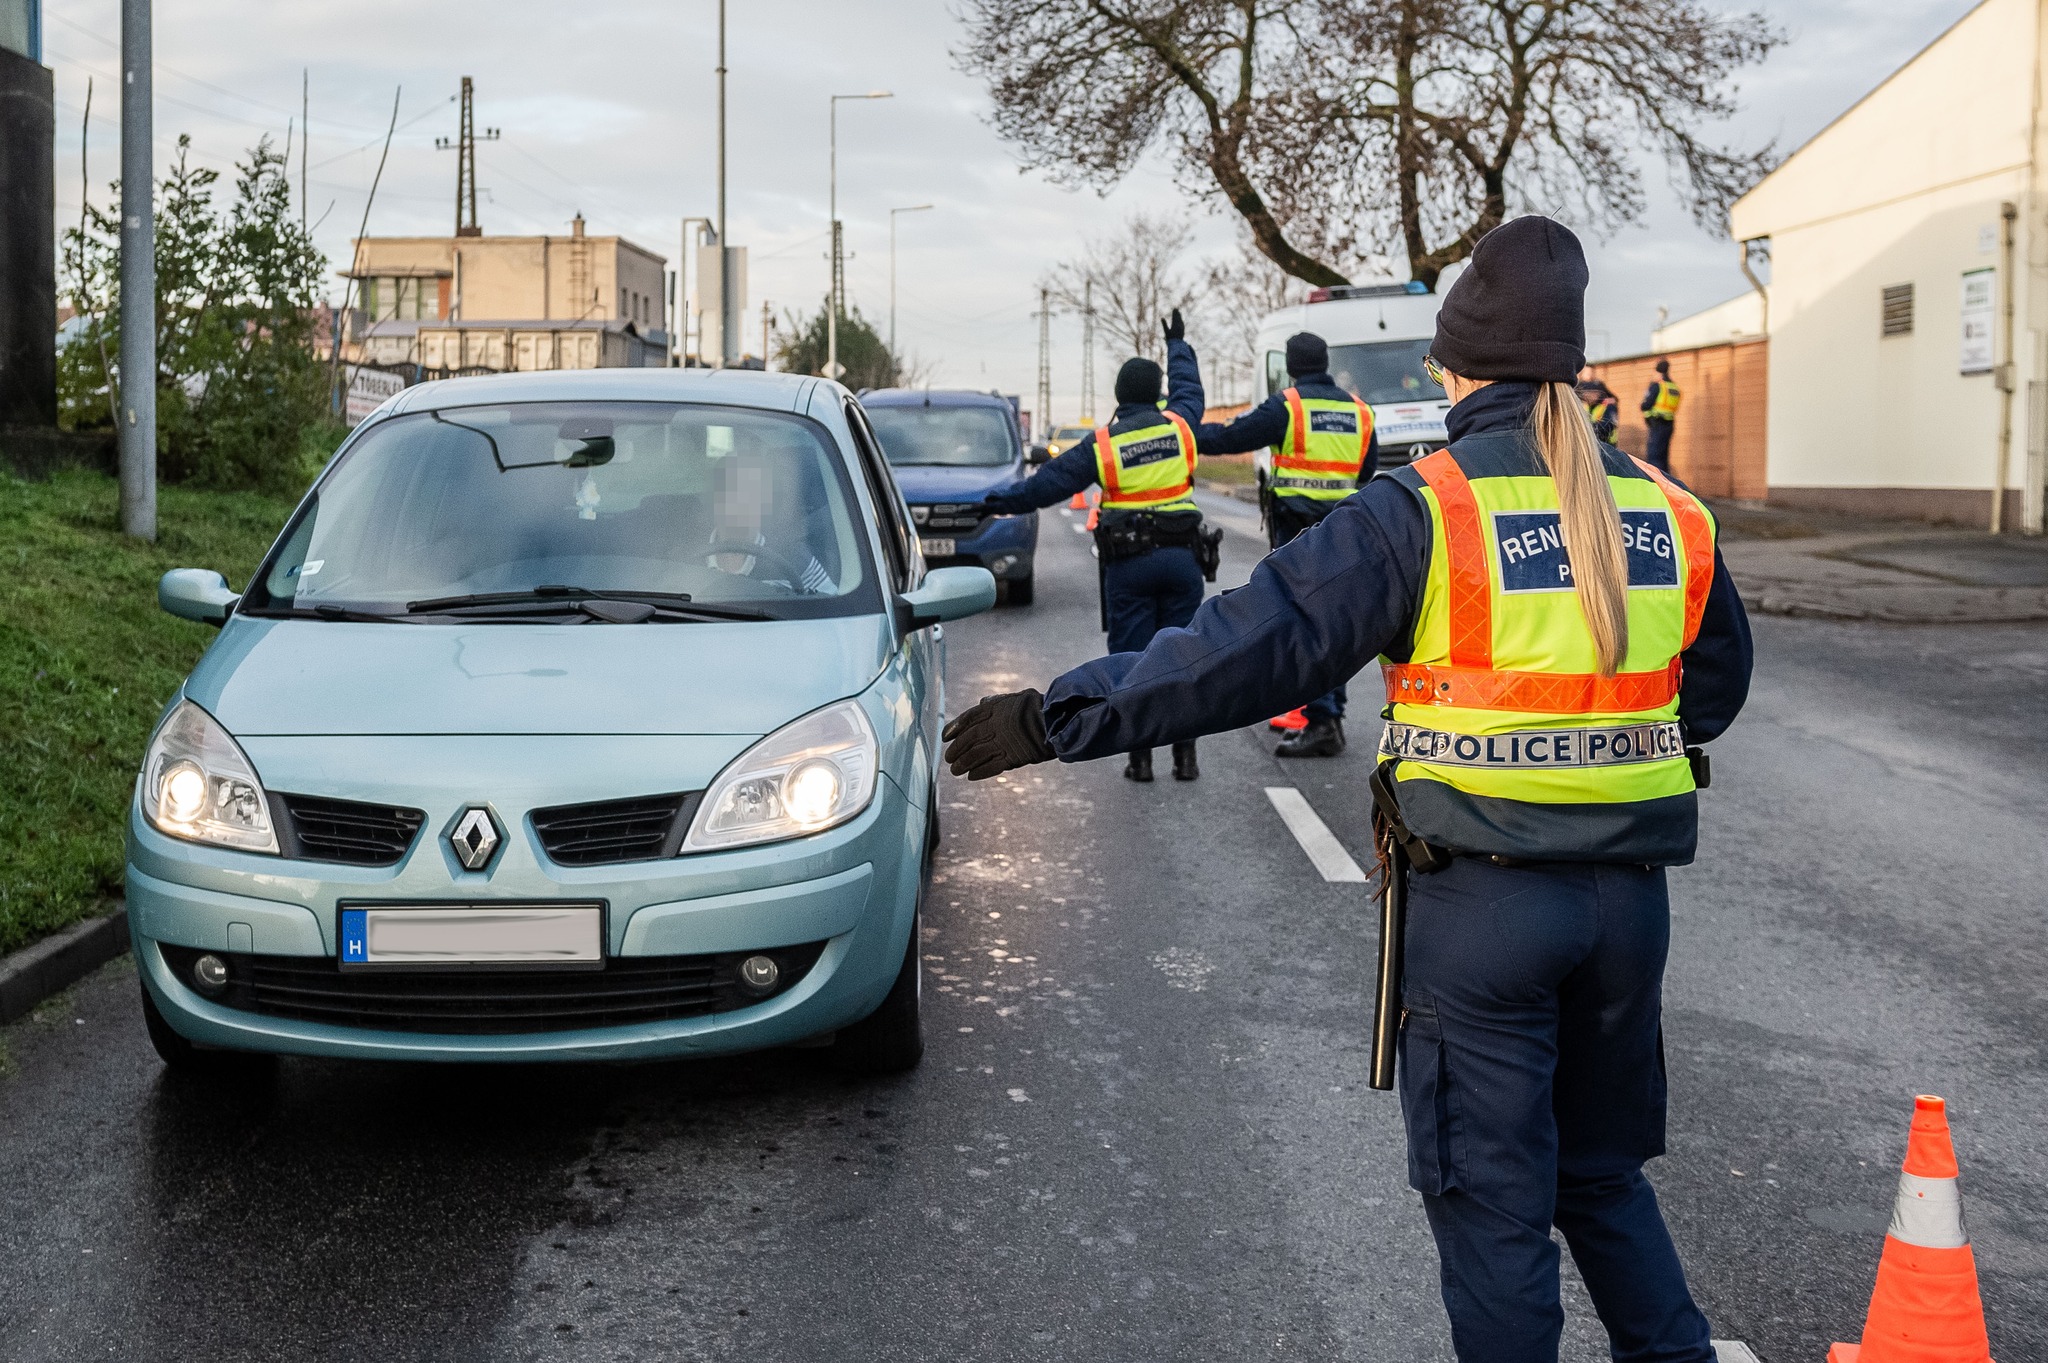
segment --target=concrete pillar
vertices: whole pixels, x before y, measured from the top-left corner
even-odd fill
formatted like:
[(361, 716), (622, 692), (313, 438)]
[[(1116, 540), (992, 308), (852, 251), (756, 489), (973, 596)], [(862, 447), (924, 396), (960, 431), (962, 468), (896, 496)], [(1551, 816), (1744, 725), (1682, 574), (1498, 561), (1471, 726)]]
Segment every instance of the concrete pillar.
[(0, 46), (0, 427), (54, 427), (57, 413), (55, 357), (56, 302), (54, 203), (54, 117), (52, 72), (30, 58)]

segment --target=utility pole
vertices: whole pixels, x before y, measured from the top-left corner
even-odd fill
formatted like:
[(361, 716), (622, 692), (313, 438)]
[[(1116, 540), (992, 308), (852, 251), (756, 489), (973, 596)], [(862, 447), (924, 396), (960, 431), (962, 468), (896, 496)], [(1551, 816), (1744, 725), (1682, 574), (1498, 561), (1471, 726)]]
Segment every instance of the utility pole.
[(764, 299), (761, 312), (761, 358), (763, 372), (768, 371), (770, 363), (770, 334), (774, 328), (771, 303)]
[(827, 303), (827, 359), (824, 376), (834, 379), (840, 378), (837, 343), (837, 322), (844, 309), (843, 234), (836, 205), (836, 105), (843, 100), (869, 100), (893, 98), (892, 92), (878, 90), (855, 95), (833, 95), (829, 97), (829, 167), (830, 175), (829, 208), (831, 227), (830, 250), (831, 270), (830, 293)]
[(738, 329), (739, 319), (727, 233), (727, 172), (726, 31), (727, 11), (726, 0), (719, 0), (718, 19), (717, 91), (718, 99), (717, 128), (718, 147), (717, 156), (716, 229), (717, 234), (720, 293), (720, 353), (718, 367), (728, 367), (739, 359)]
[(1092, 280), (1084, 284), (1084, 297), (1082, 341), (1082, 383), (1079, 419), (1084, 423), (1093, 423), (1095, 410), (1094, 387), (1094, 335), (1095, 313), (1092, 304)]
[[(715, 237), (716, 227), (712, 220), (699, 216), (682, 218), (681, 244), (682, 262), (678, 271), (679, 305), (686, 299), (694, 299), (695, 307), (679, 306), (679, 322), (682, 334), (682, 353), (685, 360), (694, 353), (699, 365), (709, 365), (709, 359), (702, 354), (703, 342), (701, 319), (703, 300), (705, 262), (702, 248), (707, 245), (722, 247), (722, 242)], [(699, 349), (695, 352), (689, 350), (690, 320), (693, 315), (699, 320), (696, 328)], [(696, 286), (694, 291), (687, 288), (686, 264), (694, 259), (696, 266)]]
[[(310, 155), (309, 90), (309, 68), (302, 68), (302, 108), (301, 127), (302, 131), (301, 162), (301, 221), (302, 233), (307, 231), (308, 195), (308, 170)], [(285, 171), (288, 177), (288, 164)]]
[(122, 0), (122, 64), (123, 68), (121, 161), (120, 344), (121, 420), (119, 427), (120, 526), (125, 534), (153, 542), (157, 536), (156, 495), (156, 331), (153, 190), (152, 0)]
[[(473, 79), (463, 75), (460, 87), (460, 109), (458, 138), (453, 142), (444, 137), (435, 139), (437, 149), (458, 151), (458, 177), (456, 193), (456, 225), (454, 234), (458, 237), (474, 237), (482, 235), (477, 218), (475, 160), (475, 145), (479, 137), (474, 128), (473, 111)], [(502, 133), (496, 128), (487, 128), (480, 137), (486, 141), (497, 141)]]
[(927, 211), (934, 207), (928, 203), (890, 209), (889, 324), (888, 345), (892, 360), (896, 357), (897, 351), (896, 317), (897, 217), (901, 213)]
[(1050, 429), (1051, 381), (1050, 344), (1049, 320), (1051, 315), (1048, 289), (1041, 287), (1041, 306), (1037, 316), (1039, 320), (1037, 402), (1038, 409), (1035, 419), (1039, 433)]

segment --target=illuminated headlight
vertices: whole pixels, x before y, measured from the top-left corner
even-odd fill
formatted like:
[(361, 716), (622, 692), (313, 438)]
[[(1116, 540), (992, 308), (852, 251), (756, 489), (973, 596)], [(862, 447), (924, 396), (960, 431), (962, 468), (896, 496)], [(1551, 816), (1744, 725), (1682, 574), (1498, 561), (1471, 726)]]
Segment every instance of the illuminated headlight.
[(141, 789), (144, 814), (157, 830), (176, 837), (240, 849), (276, 853), (279, 846), (268, 813), (267, 798), (251, 763), (226, 730), (200, 707), (187, 699), (178, 705), (159, 728), (148, 749), (143, 766)]
[(855, 818), (871, 801), (876, 785), (879, 746), (872, 727), (857, 701), (845, 700), (806, 715), (765, 738), (731, 764), (706, 793), (680, 850), (685, 852), (715, 850), (757, 844), (819, 832)]

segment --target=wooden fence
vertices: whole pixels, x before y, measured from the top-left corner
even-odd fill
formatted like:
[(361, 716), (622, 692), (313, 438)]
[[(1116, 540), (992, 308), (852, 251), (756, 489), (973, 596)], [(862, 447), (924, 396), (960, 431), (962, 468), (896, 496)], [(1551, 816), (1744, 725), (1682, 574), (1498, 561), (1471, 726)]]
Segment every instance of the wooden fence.
[(1639, 458), (1646, 450), (1647, 430), (1638, 407), (1660, 357), (1670, 360), (1671, 376), (1683, 395), (1672, 446), (1672, 471), (1699, 495), (1760, 502), (1767, 497), (1766, 437), (1768, 340), (1759, 339), (1605, 361), (1588, 366), (1588, 372), (1604, 381), (1620, 398), (1621, 419), (1614, 443)]

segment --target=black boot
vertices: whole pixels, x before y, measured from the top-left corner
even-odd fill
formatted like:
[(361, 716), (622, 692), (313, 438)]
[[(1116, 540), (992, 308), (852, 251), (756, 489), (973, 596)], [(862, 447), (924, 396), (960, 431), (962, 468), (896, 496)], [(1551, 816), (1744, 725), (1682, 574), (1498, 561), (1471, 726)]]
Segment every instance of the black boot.
[(1282, 741), (1275, 750), (1275, 756), (1285, 758), (1316, 757), (1332, 757), (1342, 753), (1346, 745), (1341, 719), (1312, 719), (1306, 728)]
[(1181, 781), (1191, 781), (1199, 778), (1199, 770), (1195, 742), (1191, 740), (1172, 744), (1172, 750), (1174, 779)]
[(1152, 753), (1149, 748), (1130, 752), (1123, 774), (1125, 778), (1136, 782), (1149, 783), (1153, 781)]

